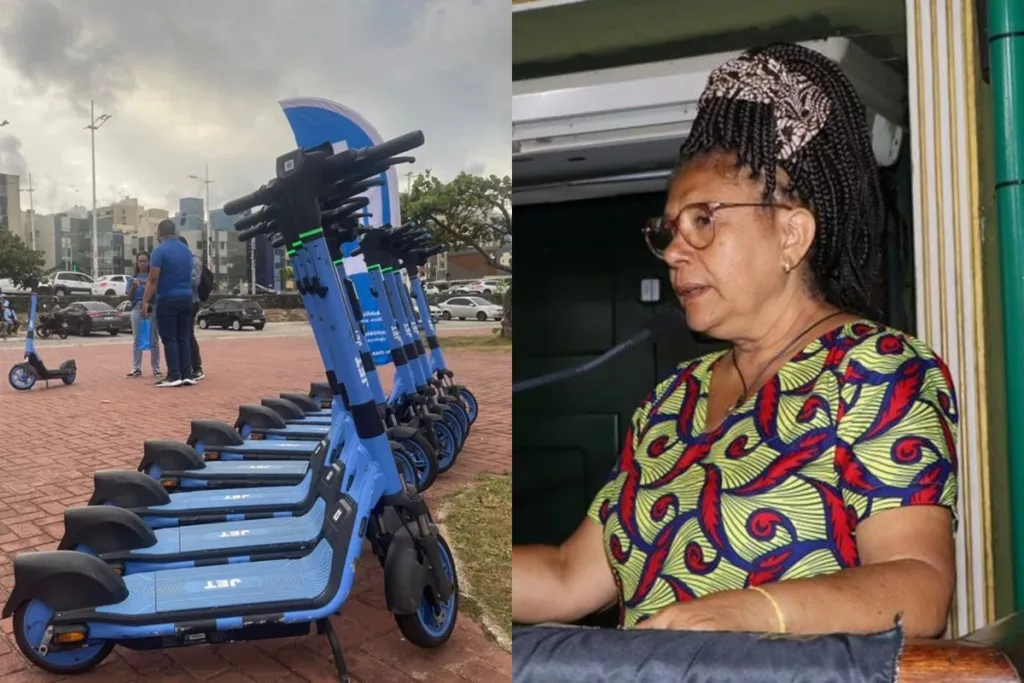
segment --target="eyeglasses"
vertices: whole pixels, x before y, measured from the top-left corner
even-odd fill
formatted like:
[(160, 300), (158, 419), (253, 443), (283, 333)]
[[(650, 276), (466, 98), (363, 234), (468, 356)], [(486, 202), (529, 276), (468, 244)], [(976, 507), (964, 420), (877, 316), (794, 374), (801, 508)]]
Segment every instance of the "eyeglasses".
[(746, 207), (775, 208), (791, 209), (788, 205), (770, 203), (701, 202), (684, 205), (675, 217), (660, 216), (648, 220), (642, 230), (648, 247), (655, 256), (663, 260), (665, 251), (678, 234), (688, 245), (697, 250), (706, 249), (713, 243), (716, 231), (715, 216), (719, 210)]

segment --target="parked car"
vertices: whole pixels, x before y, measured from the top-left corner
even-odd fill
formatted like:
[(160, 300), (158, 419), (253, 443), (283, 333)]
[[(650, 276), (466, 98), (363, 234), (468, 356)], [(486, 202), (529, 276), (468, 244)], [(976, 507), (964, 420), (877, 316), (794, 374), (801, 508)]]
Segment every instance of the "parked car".
[(444, 320), (474, 318), (480, 321), (485, 321), (489, 319), (501, 320), (503, 313), (502, 307), (491, 303), (484, 299), (477, 297), (455, 297), (439, 304), (441, 316)]
[(81, 272), (69, 271), (55, 271), (45, 281), (40, 283), (39, 291), (56, 294), (92, 294), (92, 289), (96, 282), (92, 277)]
[(115, 308), (121, 315), (121, 331), (131, 332), (132, 328), (131, 323), (131, 301), (123, 301)]
[(91, 289), (91, 294), (99, 296), (124, 296), (131, 281), (131, 276), (122, 274), (102, 277), (99, 282), (94, 283)]
[(244, 327), (252, 327), (257, 330), (261, 330), (265, 327), (266, 321), (265, 313), (258, 302), (250, 299), (223, 299), (200, 311), (197, 315), (197, 324), (202, 329), (219, 326), (224, 329), (230, 328), (236, 330), (240, 330)]
[(0, 281), (0, 293), (7, 294), (26, 294), (31, 292), (28, 288), (15, 286), (13, 280), (9, 278), (2, 278)]
[(431, 283), (426, 283), (423, 287), (424, 295), (436, 295), (440, 294), (440, 290), (435, 284)]
[(118, 335), (122, 328), (122, 314), (106, 303), (97, 301), (89, 301), (85, 302), (74, 302), (60, 310), (69, 330), (82, 336), (86, 336), (94, 332), (106, 332), (113, 336)]
[(467, 294), (477, 294), (490, 295), (498, 292), (502, 286), (500, 280), (479, 280), (463, 287), (463, 292)]

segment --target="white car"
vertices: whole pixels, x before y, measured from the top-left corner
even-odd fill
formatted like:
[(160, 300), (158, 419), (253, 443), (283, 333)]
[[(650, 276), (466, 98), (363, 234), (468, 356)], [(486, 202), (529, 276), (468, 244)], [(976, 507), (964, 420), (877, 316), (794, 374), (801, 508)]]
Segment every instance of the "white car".
[(92, 289), (96, 282), (92, 277), (83, 273), (75, 271), (58, 271), (50, 275), (45, 283), (41, 285), (41, 289), (43, 289), (54, 294), (92, 294)]
[(93, 284), (91, 291), (92, 294), (98, 296), (124, 296), (131, 281), (131, 276), (127, 275), (112, 275), (101, 277), (99, 281)]
[(439, 295), (440, 291), (433, 283), (428, 283), (423, 286), (423, 290), (425, 295)]
[(29, 289), (22, 287), (16, 287), (12, 279), (8, 278), (0, 279), (0, 293), (7, 294), (24, 294), (31, 293)]
[(468, 294), (477, 294), (490, 295), (498, 292), (501, 287), (499, 280), (481, 280), (464, 286), (462, 291)]
[(492, 319), (497, 321), (502, 319), (503, 311), (502, 307), (491, 303), (484, 299), (477, 297), (455, 297), (439, 304), (443, 320), (450, 320), (455, 317), (462, 321), (471, 318), (481, 321)]

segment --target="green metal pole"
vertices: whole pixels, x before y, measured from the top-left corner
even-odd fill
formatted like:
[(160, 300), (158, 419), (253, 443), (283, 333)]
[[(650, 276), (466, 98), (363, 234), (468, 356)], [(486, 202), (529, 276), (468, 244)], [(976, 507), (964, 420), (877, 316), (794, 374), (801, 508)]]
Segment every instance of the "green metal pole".
[(1020, 0), (989, 0), (989, 41), (995, 136), (1000, 142), (995, 151), (996, 171), (995, 182), (999, 229), (999, 241), (1007, 382), (1007, 411), (1015, 610), (1024, 609), (1024, 3)]

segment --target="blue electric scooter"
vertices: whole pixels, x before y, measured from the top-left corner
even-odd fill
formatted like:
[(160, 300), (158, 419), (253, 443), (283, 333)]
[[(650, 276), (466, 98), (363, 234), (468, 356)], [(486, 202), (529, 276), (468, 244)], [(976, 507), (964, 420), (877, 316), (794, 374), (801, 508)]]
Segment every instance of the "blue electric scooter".
[(38, 300), (38, 294), (34, 291), (31, 296), (29, 318), (26, 336), (24, 360), (14, 365), (9, 372), (9, 383), (17, 391), (27, 391), (33, 388), (37, 381), (41, 379), (49, 386), (49, 381), (61, 380), (65, 385), (73, 384), (77, 375), (77, 368), (74, 360), (64, 360), (56, 370), (48, 369), (39, 356), (34, 345), (35, 329)]
[[(328, 617), (341, 609), (354, 582), (354, 570), (365, 536), (384, 565), (386, 598), (406, 639), (422, 647), (436, 647), (447, 641), (453, 629), (458, 602), (457, 578), (449, 549), (433, 525), (425, 501), (403, 484), (360, 363), (355, 340), (346, 321), (350, 313), (330, 261), (320, 226), (317, 191), (343, 174), (358, 172), (361, 163), (375, 163), (423, 144), (422, 133), (414, 133), (373, 148), (332, 154), (331, 144), (292, 152), (277, 159), (277, 179), (252, 195), (224, 206), (230, 214), (278, 199), (282, 208), (275, 227), (292, 241), (296, 260), (313, 276), (304, 284), (325, 302), (330, 322), (346, 333), (334, 335), (333, 345), (320, 351), (336, 394), (347, 407), (353, 429), (339, 455), (341, 493), (323, 520), (322, 537), (310, 553), (299, 558), (267, 559), (240, 564), (230, 562), (123, 576), (99, 557), (75, 551), (36, 552), (19, 555), (14, 562), (15, 585), (3, 610), (3, 617), (14, 616), (13, 629), (19, 650), (34, 664), (62, 676), (94, 668), (117, 644), (137, 650), (306, 634), (313, 622), (329, 640), (340, 680), (349, 681), (341, 650)], [(331, 449), (341, 446), (340, 430), (332, 435)]]
[[(286, 399), (265, 399), (261, 406), (242, 406), (234, 428), (215, 420), (196, 420), (192, 422), (192, 434), (186, 444), (170, 441), (150, 441), (145, 444), (143, 458), (138, 469), (157, 479), (170, 492), (216, 487), (220, 488), (293, 485), (300, 482), (308, 469), (318, 476), (324, 458), (308, 460), (301, 455), (288, 460), (289, 453), (276, 460), (262, 457), (226, 461), (218, 459), (226, 449), (252, 446), (247, 440), (280, 441), (280, 445), (296, 446), (303, 439), (329, 439), (330, 424), (302, 425), (287, 425), (273, 409), (298, 408)], [(407, 425), (394, 420), (388, 423), (388, 438), (397, 443), (395, 457), (405, 477), (421, 491), (428, 489), (437, 476), (438, 466), (433, 445), (420, 434), (418, 418), (414, 417)], [(371, 360), (368, 377), (375, 394), (383, 394)], [(316, 311), (318, 299), (303, 294), (304, 303), (309, 311)], [(360, 305), (352, 288), (348, 293), (351, 307), (358, 310)], [(325, 345), (324, 332), (314, 325), (314, 334)], [(365, 187), (350, 188), (350, 192), (362, 192)], [(355, 240), (355, 232), (350, 228), (347, 233)], [(356, 337), (361, 340), (361, 332), (356, 325)], [(345, 214), (335, 214), (336, 219), (345, 219)], [(345, 281), (344, 272), (341, 268), (338, 275)], [(253, 223), (240, 223), (243, 228)]]
[[(108, 505), (71, 508), (65, 511), (65, 534), (59, 548), (96, 554), (124, 574), (193, 566), (195, 562), (227, 561), (242, 562), (270, 553), (276, 556), (303, 554), (319, 541), (324, 509), (334, 502), (338, 490), (337, 463), (330, 465), (325, 462), (328, 443), (309, 467), (314, 472), (327, 470), (316, 490), (316, 497), (310, 509), (296, 516), (151, 529), (141, 517), (129, 510)], [(359, 320), (359, 308), (354, 289), (342, 289), (354, 314), (353, 319)], [(407, 482), (417, 475), (409, 471), (409, 465), (396, 455), (396, 463)], [(276, 475), (260, 470), (251, 477), (269, 479)], [(300, 404), (318, 406), (308, 398), (291, 396)], [(167, 488), (163, 475), (154, 467), (152, 472)], [(188, 485), (187, 477), (197, 477), (195, 472), (178, 477)], [(431, 480), (436, 474), (436, 461), (432, 461)], [(182, 451), (190, 448), (184, 444), (176, 444)], [(379, 385), (372, 393), (383, 395)], [(267, 485), (269, 481), (260, 481), (251, 485)], [(156, 442), (146, 442), (147, 450)], [(320, 320), (314, 317), (313, 322), (319, 326)], [(328, 244), (338, 240), (328, 239)]]

